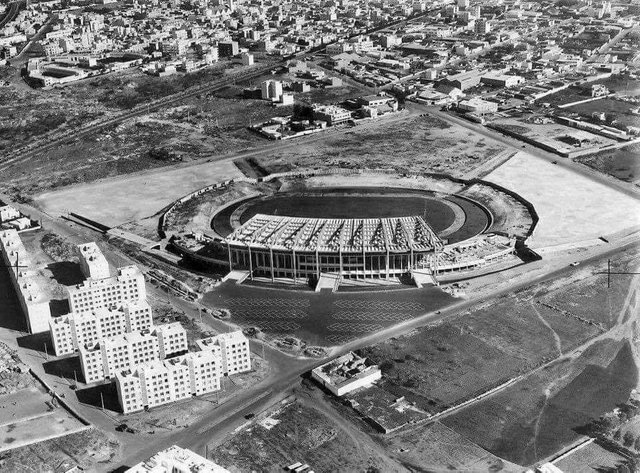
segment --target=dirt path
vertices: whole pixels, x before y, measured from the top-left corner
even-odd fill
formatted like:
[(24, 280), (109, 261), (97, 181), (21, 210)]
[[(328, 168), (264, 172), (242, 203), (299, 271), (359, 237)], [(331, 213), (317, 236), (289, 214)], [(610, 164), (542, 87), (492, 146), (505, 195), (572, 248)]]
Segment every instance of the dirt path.
[(558, 356), (562, 356), (562, 343), (560, 338), (556, 331), (553, 328), (544, 318), (537, 309), (534, 302), (530, 300), (530, 305), (533, 311), (537, 316), (540, 321), (550, 330), (554, 339), (556, 348), (558, 351)]
[(381, 471), (390, 472), (405, 472), (409, 471), (390, 457), (383, 453), (383, 449), (377, 444), (366, 434), (361, 432), (348, 421), (342, 417), (329, 405), (321, 398), (321, 394), (316, 391), (312, 394), (305, 391), (304, 394), (298, 396), (298, 402), (309, 408), (313, 409), (328, 418), (344, 432), (354, 443), (363, 456), (374, 458), (385, 461), (385, 465), (377, 465)]

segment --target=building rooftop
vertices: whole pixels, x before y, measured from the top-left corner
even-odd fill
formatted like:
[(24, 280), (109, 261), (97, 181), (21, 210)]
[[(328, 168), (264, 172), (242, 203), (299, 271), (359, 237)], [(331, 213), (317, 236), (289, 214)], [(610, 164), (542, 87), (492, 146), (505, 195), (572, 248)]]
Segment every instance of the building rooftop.
[(329, 219), (292, 217), (257, 214), (227, 237), (225, 241), (230, 244), (259, 249), (273, 249), (305, 251), (341, 252), (405, 252), (411, 250), (427, 251), (443, 245), (441, 241), (421, 216), (409, 217), (368, 219)]
[(189, 450), (174, 445), (157, 453), (150, 458), (125, 471), (128, 473), (171, 473), (175, 472), (208, 473), (229, 473), (229, 471), (213, 462)]

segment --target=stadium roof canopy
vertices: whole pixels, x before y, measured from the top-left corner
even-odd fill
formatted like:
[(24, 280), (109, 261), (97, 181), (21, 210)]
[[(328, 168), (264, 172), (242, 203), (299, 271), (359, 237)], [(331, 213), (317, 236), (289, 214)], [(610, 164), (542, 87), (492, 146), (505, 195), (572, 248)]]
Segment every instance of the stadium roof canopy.
[(408, 217), (363, 219), (331, 219), (292, 217), (257, 214), (227, 237), (225, 241), (231, 245), (260, 249), (330, 252), (390, 252), (429, 251), (443, 247), (443, 243), (421, 216)]

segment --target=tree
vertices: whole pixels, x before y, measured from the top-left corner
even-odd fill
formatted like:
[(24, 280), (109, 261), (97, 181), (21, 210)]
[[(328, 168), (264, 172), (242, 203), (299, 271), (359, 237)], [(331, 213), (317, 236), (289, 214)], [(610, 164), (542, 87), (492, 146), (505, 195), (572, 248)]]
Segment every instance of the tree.
[(622, 430), (618, 429), (614, 432), (613, 437), (613, 439), (616, 441), (620, 441), (621, 437), (621, 431)]
[(640, 451), (640, 436), (638, 436), (635, 441), (635, 442), (634, 446), (635, 450)]
[(630, 432), (626, 432), (624, 435), (623, 439), (623, 443), (625, 447), (630, 447), (632, 446), (634, 442), (634, 438), (632, 434)]

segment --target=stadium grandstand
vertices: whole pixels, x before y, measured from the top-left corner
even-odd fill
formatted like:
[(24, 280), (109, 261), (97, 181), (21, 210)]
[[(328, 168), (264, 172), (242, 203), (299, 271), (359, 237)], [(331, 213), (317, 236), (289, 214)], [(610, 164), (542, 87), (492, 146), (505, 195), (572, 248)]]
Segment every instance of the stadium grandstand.
[(254, 275), (280, 278), (303, 279), (318, 277), (323, 273), (335, 273), (346, 279), (365, 278), (383, 278), (398, 277), (417, 266), (435, 269), (435, 254), (444, 248), (443, 243), (421, 216), (389, 218), (351, 219), (332, 219), (293, 217), (257, 214), (225, 238), (230, 268), (246, 268)]

